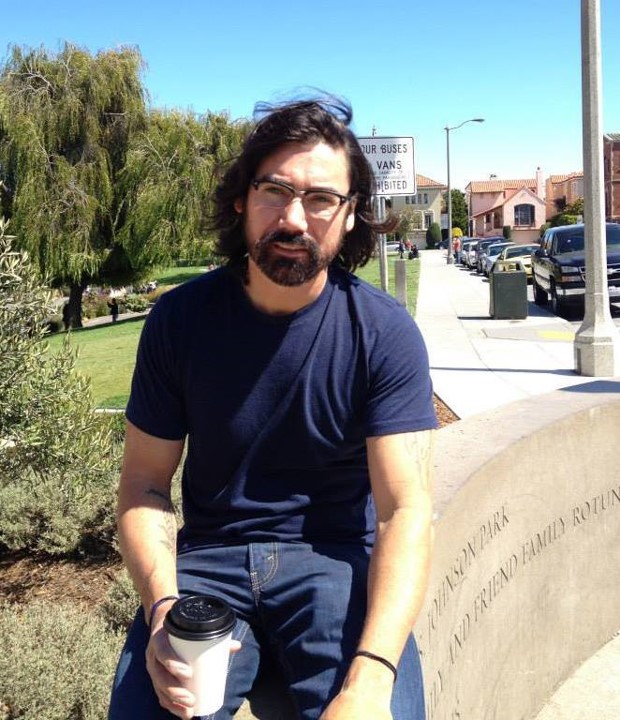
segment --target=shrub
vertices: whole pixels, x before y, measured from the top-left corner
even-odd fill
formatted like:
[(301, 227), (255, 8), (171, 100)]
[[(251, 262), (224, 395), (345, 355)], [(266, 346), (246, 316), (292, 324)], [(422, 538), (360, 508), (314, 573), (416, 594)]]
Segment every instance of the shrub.
[(123, 640), (120, 635), (109, 631), (103, 619), (71, 605), (60, 606), (38, 601), (22, 607), (0, 605), (0, 717), (7, 720), (14, 718), (22, 720), (106, 720), (109, 695), (115, 667)]
[(112, 631), (126, 631), (133, 620), (137, 609), (141, 601), (126, 570), (124, 568), (118, 575), (108, 592), (99, 610), (101, 616)]
[(512, 238), (512, 227), (508, 225), (504, 225), (503, 228), (502, 233), (505, 240), (510, 241)]
[(45, 290), (25, 254), (13, 251), (0, 226), (0, 541), (12, 548), (37, 549), (57, 553), (95, 547), (98, 554), (113, 545), (110, 513), (114, 505), (113, 491), (119, 466), (120, 446), (113, 440), (112, 419), (95, 414), (89, 382), (75, 372), (75, 354), (67, 343), (56, 353), (48, 353), (44, 339), (51, 303), (50, 293)]
[(148, 309), (149, 305), (149, 299), (144, 295), (133, 294), (127, 295), (124, 299), (124, 305), (127, 311), (132, 312), (142, 312)]
[(442, 234), (441, 229), (438, 223), (431, 223), (426, 233), (426, 244), (427, 248), (431, 249), (436, 247), (440, 243), (442, 238)]
[(107, 316), (110, 312), (108, 305), (109, 298), (107, 295), (95, 294), (93, 295), (84, 295), (82, 303), (82, 314), (85, 319), (90, 319)]

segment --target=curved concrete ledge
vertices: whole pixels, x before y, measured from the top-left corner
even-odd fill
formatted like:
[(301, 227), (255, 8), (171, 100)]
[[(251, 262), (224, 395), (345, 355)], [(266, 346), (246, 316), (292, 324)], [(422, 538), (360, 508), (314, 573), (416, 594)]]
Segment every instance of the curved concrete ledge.
[(577, 666), (607, 642), (620, 627), (620, 441), (620, 380), (586, 383), (518, 402), (440, 429), (436, 449), (436, 544), (430, 588), (415, 630), (422, 655), (426, 687), (428, 720), (520, 720), (532, 718), (554, 691)]

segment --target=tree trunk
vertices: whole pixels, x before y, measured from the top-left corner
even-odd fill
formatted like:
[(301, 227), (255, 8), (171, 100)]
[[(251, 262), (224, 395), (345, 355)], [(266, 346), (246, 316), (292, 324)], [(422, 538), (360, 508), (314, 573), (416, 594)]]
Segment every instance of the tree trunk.
[(72, 328), (82, 328), (82, 298), (84, 290), (86, 286), (83, 284), (70, 284), (70, 294), (68, 304), (68, 308), (69, 326)]

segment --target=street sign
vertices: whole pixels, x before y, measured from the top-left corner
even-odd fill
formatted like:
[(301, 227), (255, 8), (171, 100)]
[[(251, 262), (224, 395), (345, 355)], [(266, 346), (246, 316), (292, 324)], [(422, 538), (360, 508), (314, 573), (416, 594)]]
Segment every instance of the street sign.
[(372, 136), (370, 137), (357, 137), (363, 152), (372, 167), (375, 177), (374, 195), (388, 196), (413, 195), (417, 193), (414, 160), (414, 143), (412, 137), (384, 137)]

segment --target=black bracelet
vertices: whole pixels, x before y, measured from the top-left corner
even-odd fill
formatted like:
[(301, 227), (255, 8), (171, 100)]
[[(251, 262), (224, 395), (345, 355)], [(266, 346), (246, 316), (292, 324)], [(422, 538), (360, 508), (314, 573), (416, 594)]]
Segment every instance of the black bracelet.
[(150, 611), (149, 618), (148, 627), (150, 628), (152, 625), (153, 617), (156, 610), (161, 604), (170, 600), (178, 600), (180, 596), (174, 595), (169, 595), (161, 598), (156, 601), (152, 606)]
[(389, 669), (390, 669), (394, 676), (394, 682), (396, 682), (398, 674), (395, 666), (391, 662), (384, 658), (371, 652), (362, 650), (359, 650), (355, 652), (353, 657), (360, 656), (366, 657), (373, 660), (379, 662)]

